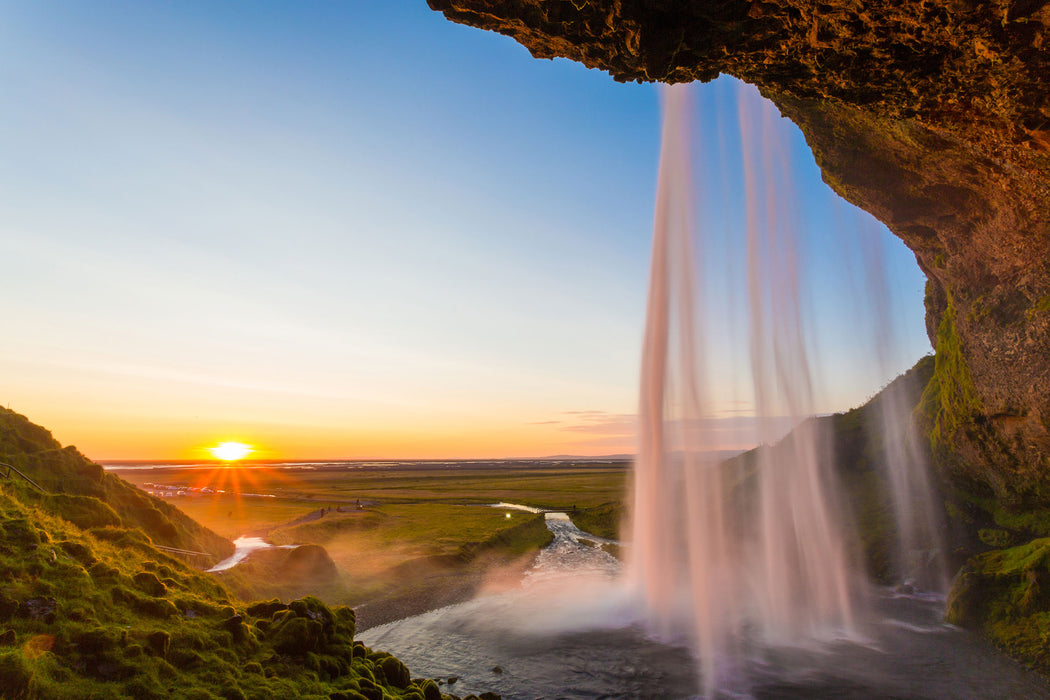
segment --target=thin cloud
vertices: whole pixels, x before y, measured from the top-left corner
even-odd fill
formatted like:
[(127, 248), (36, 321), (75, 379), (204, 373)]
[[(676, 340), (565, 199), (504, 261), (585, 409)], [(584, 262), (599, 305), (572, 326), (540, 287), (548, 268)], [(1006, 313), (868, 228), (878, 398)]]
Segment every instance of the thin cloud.
[[(668, 447), (674, 450), (683, 449), (685, 444), (700, 445), (709, 450), (744, 450), (752, 448), (760, 442), (776, 442), (793, 428), (797, 421), (788, 416), (772, 416), (761, 418), (751, 415), (740, 415), (751, 411), (744, 409), (729, 409), (716, 416), (687, 421), (671, 420), (667, 422)], [(635, 451), (638, 428), (638, 416), (634, 414), (617, 414), (604, 411), (591, 410), (587, 411), (567, 411), (562, 413), (576, 417), (574, 422), (566, 422), (560, 430), (575, 437), (562, 445), (588, 451), (598, 448), (615, 448), (621, 451)]]
[(632, 414), (614, 414), (602, 411), (579, 411), (572, 413), (583, 421), (567, 425), (562, 429), (568, 432), (584, 433), (594, 435), (633, 436), (636, 431), (637, 416)]

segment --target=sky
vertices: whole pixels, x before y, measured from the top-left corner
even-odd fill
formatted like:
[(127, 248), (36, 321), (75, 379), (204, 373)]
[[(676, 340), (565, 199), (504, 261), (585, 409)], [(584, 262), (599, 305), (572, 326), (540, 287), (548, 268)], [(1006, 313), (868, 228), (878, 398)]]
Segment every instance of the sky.
[[(536, 60), (511, 39), (450, 23), (420, 0), (364, 2), (0, 2), (0, 319), (0, 403), (26, 415), (94, 459), (197, 459), (209, 445), (231, 440), (253, 444), (258, 458), (476, 458), (628, 453), (632, 450), (660, 136), (660, 92), (653, 85), (625, 84), (566, 60)], [(882, 227), (829, 192), (799, 132), (782, 118), (776, 127), (789, 155), (790, 175), (782, 185), (798, 213), (812, 360), (819, 368), (814, 411), (828, 412), (856, 406), (930, 350), (922, 318), (923, 279), (910, 252)], [(736, 255), (744, 232), (737, 109), (751, 89), (724, 78), (696, 89), (698, 223)], [(737, 263), (707, 265), (707, 278), (725, 281), (727, 303), (710, 312), (710, 330), (737, 367), (746, 352)], [(745, 379), (726, 382), (712, 416), (725, 428), (725, 448), (747, 447), (752, 408)], [(871, 338), (892, 335), (891, 351), (876, 353)], [(878, 289), (885, 303), (877, 313), (869, 307)], [(872, 255), (886, 262), (872, 281)]]

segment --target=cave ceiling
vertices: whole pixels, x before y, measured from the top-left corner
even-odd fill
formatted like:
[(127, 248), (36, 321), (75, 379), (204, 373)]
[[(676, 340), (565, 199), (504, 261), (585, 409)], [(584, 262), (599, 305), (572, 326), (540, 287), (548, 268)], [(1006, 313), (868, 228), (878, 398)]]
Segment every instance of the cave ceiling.
[(1050, 2), (795, 0), (762, 1), (584, 0), (427, 0), (452, 21), (511, 36), (539, 59), (563, 57), (609, 73), (616, 81), (708, 82), (724, 72), (755, 85), (802, 129), (827, 182), (840, 195), (878, 217), (913, 250), (927, 278), (927, 329), (938, 354), (937, 391), (931, 400), (946, 469), (956, 477), (980, 483), (1006, 501), (1050, 500)]

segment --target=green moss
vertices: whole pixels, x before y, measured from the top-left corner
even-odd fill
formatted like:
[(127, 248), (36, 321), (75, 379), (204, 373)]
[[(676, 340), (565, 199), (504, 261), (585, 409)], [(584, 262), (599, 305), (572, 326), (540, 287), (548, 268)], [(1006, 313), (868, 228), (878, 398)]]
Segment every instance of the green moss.
[(409, 671), (405, 665), (397, 659), (392, 656), (388, 656), (380, 661), (379, 666), (388, 682), (398, 688), (407, 688), (410, 682), (410, 675)]
[(979, 552), (988, 547), (1003, 548), (1015, 543), (1050, 537), (1050, 508), (1033, 506), (1009, 507), (986, 488), (977, 485), (958, 482), (949, 492), (948, 507), (949, 518), (962, 530), (976, 534), (975, 539), (968, 548), (970, 553)]
[(1012, 548), (996, 550), (971, 558), (957, 576), (948, 600), (946, 619), (950, 622), (981, 631), (1003, 650), (1027, 664), (1045, 671), (1050, 670), (1050, 656), (1046, 641), (1050, 636), (1050, 538), (1042, 538)]
[(27, 695), (33, 678), (34, 672), (25, 656), (19, 651), (0, 652), (0, 677), (3, 681), (4, 695), (11, 698), (21, 698)]
[(155, 573), (148, 571), (142, 571), (135, 574), (133, 578), (134, 583), (137, 588), (151, 596), (157, 597), (166, 595), (167, 590), (167, 586), (159, 580)]
[(292, 617), (271, 628), (269, 635), (272, 645), (275, 651), (282, 654), (293, 655), (303, 655), (317, 648), (321, 641), (322, 627), (319, 622), (299, 617)]
[(1026, 320), (1031, 320), (1040, 315), (1050, 312), (1050, 294), (1040, 297), (1025, 313)]
[[(423, 697), (423, 691), (407, 681), (399, 661), (384, 656), (385, 671), (364, 659), (354, 659), (354, 611), (327, 605), (315, 598), (248, 606), (233, 599), (204, 574), (167, 559), (140, 540), (125, 542), (123, 537), (101, 538), (39, 507), (22, 503), (9, 483), (0, 484), (0, 618), (0, 695), (6, 698), (133, 697), (139, 698), (190, 697), (243, 698), (327, 697), (338, 692), (356, 692), (356, 681), (366, 682), (376, 698)], [(15, 614), (21, 602), (32, 599), (53, 607), (53, 613), (36, 617)], [(248, 610), (275, 619), (268, 633), (254, 631), (262, 620)], [(90, 575), (76, 560), (92, 561)], [(178, 606), (168, 599), (178, 589)], [(354, 668), (368, 668), (368, 674), (357, 674)]]
[(429, 679), (422, 682), (419, 687), (423, 694), (425, 700), (441, 700), (441, 694), (439, 686), (432, 680)]
[(1024, 538), (1050, 536), (1050, 511), (1044, 508), (1010, 513), (997, 504), (994, 510), (994, 519), (996, 524), (1015, 533), (1021, 533)]
[(1001, 577), (1022, 574), (1032, 571), (1047, 569), (1047, 564), (1050, 560), (1050, 538), (1041, 538), (1016, 547), (988, 552), (973, 559), (975, 571), (980, 574)]
[(996, 547), (1000, 548), (1009, 546), (1014, 539), (1012, 533), (1006, 530), (989, 528), (983, 528), (978, 531), (978, 538), (985, 544), (991, 547)]
[(934, 450), (943, 453), (949, 451), (957, 432), (981, 413), (981, 406), (962, 352), (956, 325), (956, 312), (951, 295), (947, 293), (947, 305), (938, 328), (935, 352), (934, 372), (924, 392), (920, 403), (921, 409), (929, 421), (929, 439)]

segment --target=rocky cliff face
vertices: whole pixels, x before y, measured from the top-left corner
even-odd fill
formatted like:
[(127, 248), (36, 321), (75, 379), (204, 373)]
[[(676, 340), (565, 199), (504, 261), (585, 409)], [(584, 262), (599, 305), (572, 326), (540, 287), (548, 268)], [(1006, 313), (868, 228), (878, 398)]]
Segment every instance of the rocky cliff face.
[(808, 0), (677, 2), (669, 0), (427, 0), (451, 20), (510, 35), (539, 58), (566, 57), (603, 70), (624, 81), (706, 81), (726, 72), (756, 85), (802, 128), (831, 188), (881, 219), (912, 249), (928, 277), (927, 326), (937, 353), (937, 369), (925, 396), (934, 447), (957, 481), (979, 491), (990, 491), (1008, 508), (1050, 503), (1050, 3), (1038, 0), (977, 2), (973, 0), (827, 0), (816, 4)]

